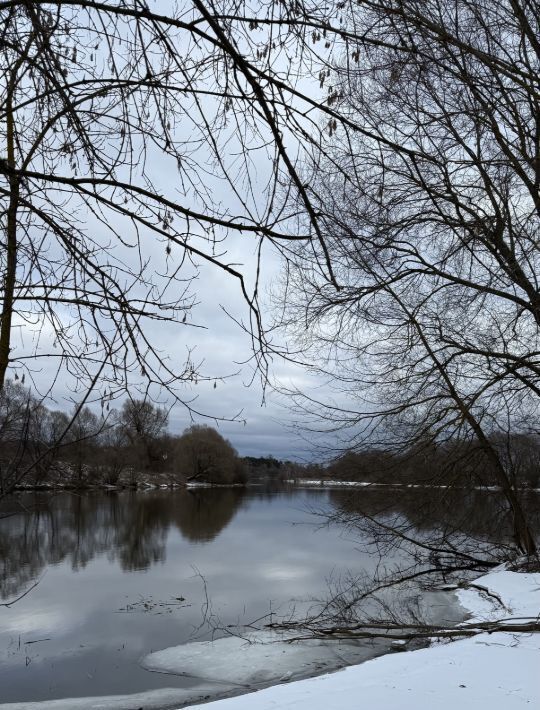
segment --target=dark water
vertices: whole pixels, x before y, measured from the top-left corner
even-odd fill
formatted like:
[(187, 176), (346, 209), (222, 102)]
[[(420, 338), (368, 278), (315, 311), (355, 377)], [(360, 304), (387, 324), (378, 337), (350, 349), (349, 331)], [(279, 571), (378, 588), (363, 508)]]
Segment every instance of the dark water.
[[(0, 607), (0, 702), (130, 693), (162, 687), (189, 686), (189, 680), (145, 671), (137, 662), (149, 652), (195, 639), (209, 638), (210, 627), (249, 622), (271, 612), (282, 612), (314, 595), (324, 593), (327, 577), (350, 568), (368, 568), (376, 562), (356, 551), (354, 541), (340, 536), (340, 529), (315, 526), (317, 519), (307, 509), (329, 510), (332, 506), (331, 495), (325, 491), (296, 490), (265, 494), (255, 488), (82, 495), (64, 493), (21, 496), (4, 503), (0, 515), (9, 515), (0, 520), (0, 593), (3, 601), (14, 599), (38, 579), (40, 583), (12, 607)], [(205, 615), (210, 624), (198, 629)], [(206, 593), (211, 606), (206, 609)]]

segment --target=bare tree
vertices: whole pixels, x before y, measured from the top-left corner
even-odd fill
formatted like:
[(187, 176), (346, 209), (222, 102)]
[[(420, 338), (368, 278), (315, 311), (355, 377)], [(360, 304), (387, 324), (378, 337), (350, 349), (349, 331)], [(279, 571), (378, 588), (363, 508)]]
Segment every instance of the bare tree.
[(124, 404), (121, 411), (119, 419), (119, 423), (124, 430), (127, 437), (132, 444), (139, 439), (143, 440), (156, 438), (163, 434), (167, 426), (168, 418), (168, 413), (164, 408), (158, 407), (146, 400), (127, 400)]
[[(236, 280), (247, 305), (247, 326), (264, 373), (263, 332), (257, 302), (258, 265), (250, 292), (240, 269), (231, 264), (220, 244), (231, 234), (253, 240), (252, 252), (259, 255), (263, 240), (277, 241), (297, 238), (280, 227), (281, 216), (275, 206), (275, 185), (282, 168), (295, 172), (277, 127), (277, 114), (285, 110), (282, 101), (262, 93), (263, 80), (238, 48), (232, 24), (219, 20), (224, 11), (198, 2), (170, 3), (163, 15), (139, 0), (131, 5), (92, 2), (0, 2), (0, 212), (2, 216), (0, 355), (0, 390), (6, 386), (8, 371), (33, 377), (44, 366), (51, 376), (36, 383), (45, 396), (55, 389), (59, 378), (72, 384), (80, 410), (90, 397), (107, 403), (130, 383), (139, 386), (144, 395), (150, 387), (162, 387), (192, 410), (194, 399), (182, 393), (182, 386), (205, 377), (188, 347), (185, 357), (160, 350), (148, 327), (167, 323), (186, 328), (198, 325), (191, 312), (196, 299), (191, 284), (205, 263)], [(259, 190), (253, 180), (259, 153), (268, 161), (268, 176)], [(13, 334), (23, 328), (23, 344)], [(238, 27), (247, 27), (244, 17), (238, 17)], [(224, 190), (226, 205), (217, 195)]]
[(26, 444), (31, 437), (32, 425), (35, 421), (34, 413), (38, 404), (27, 389), (21, 384), (16, 382), (8, 381), (0, 393), (0, 496), (9, 492), (18, 481), (17, 473), (20, 465), (24, 465), (26, 460)]
[[(528, 552), (535, 550), (513, 481), (491, 438), (494, 434), (521, 427), (536, 412), (540, 310), (537, 259), (540, 172), (538, 114), (538, 8), (528, 0), (437, 0), (334, 2), (263, 2), (253, 8), (231, 0), (177, 2), (159, 12), (142, 0), (129, 5), (93, 2), (2, 2), (0, 121), (4, 151), (0, 167), (5, 246), (2, 256), (3, 292), (0, 334), (0, 387), (8, 369), (27, 368), (54, 358), (63, 374), (67, 369), (86, 392), (92, 382), (106, 399), (123, 390), (130, 378), (176, 391), (178, 387), (201, 376), (192, 356), (170, 359), (149, 334), (148, 324), (166, 322), (193, 326), (191, 281), (204, 262), (237, 280), (250, 314), (243, 325), (252, 334), (257, 360), (264, 372), (266, 344), (258, 303), (264, 243), (278, 247), (288, 264), (291, 289), (306, 295), (287, 315), (307, 332), (305, 360), (321, 364), (337, 384), (371, 402), (368, 406), (328, 409), (334, 426), (351, 423), (372, 435), (374, 421), (384, 418), (384, 441), (469, 436), (490, 458), (514, 515), (517, 546)], [(251, 244), (257, 261), (250, 287), (220, 245), (234, 234)], [(23, 323), (41, 337), (39, 348), (15, 349), (14, 329)]]
[[(195, 297), (189, 286), (201, 264), (208, 264), (237, 280), (248, 307), (247, 326), (259, 347), (264, 336), (257, 303), (258, 263), (249, 290), (241, 270), (230, 263), (220, 244), (234, 233), (250, 240), (253, 253), (260, 259), (263, 239), (278, 245), (312, 236), (292, 233), (275, 198), (278, 182), (287, 175), (303, 196), (318, 239), (324, 242), (295, 166), (296, 146), (288, 149), (283, 132), (297, 131), (301, 111), (288, 105), (279, 83), (290, 81), (290, 95), (295, 95), (295, 72), (274, 68), (274, 60), (292, 58), (285, 41), (297, 42), (287, 26), (290, 8), (266, 7), (266, 29), (257, 37), (258, 21), (239, 13), (235, 3), (171, 2), (161, 14), (142, 0), (130, 5), (94, 2), (10, 2), (0, 3), (2, 25), (0, 49), (0, 127), (3, 150), (0, 166), (4, 245), (1, 264), (3, 291), (0, 333), (0, 387), (9, 368), (33, 370), (37, 362), (57, 361), (59, 371), (68, 370), (82, 388), (105, 360), (107, 364), (99, 378), (101, 395), (122, 391), (129, 375), (172, 389), (202, 377), (190, 355), (180, 364), (159, 350), (147, 330), (149, 323), (173, 322), (186, 327), (197, 324), (190, 315)], [(16, 346), (12, 333), (23, 323), (43, 340), (38, 348)], [(272, 29), (279, 14), (285, 23), (281, 40)], [(254, 179), (262, 163), (263, 179)]]
[(525, 516), (512, 461), (495, 442), (511, 435), (535, 431), (539, 410), (539, 254), (537, 236), (540, 223), (539, 47), (537, 40), (540, 15), (535, 3), (511, 1), (493, 4), (479, 0), (454, 0), (447, 2), (359, 2), (344, 21), (349, 51), (329, 70), (330, 102), (339, 116), (329, 127), (329, 147), (323, 156), (316, 147), (305, 173), (312, 201), (322, 224), (339, 292), (320, 273), (321, 249), (311, 263), (304, 250), (293, 249), (284, 293), (289, 306), (284, 321), (296, 331), (307, 362), (329, 377), (338, 394), (322, 402), (298, 392), (297, 402), (304, 413), (316, 413), (328, 430), (349, 431), (348, 445), (406, 448), (421, 440), (428, 444), (459, 440), (472, 442), (486, 457), (512, 513), (516, 548), (531, 555), (537, 548)]
[(147, 400), (130, 399), (125, 401), (119, 416), (118, 425), (129, 443), (130, 457), (137, 466), (147, 469), (152, 467), (159, 455), (157, 451), (159, 438), (165, 433), (168, 421), (168, 414), (166, 409), (156, 406)]
[(84, 407), (73, 414), (68, 436), (66, 437), (68, 446), (66, 452), (68, 460), (74, 469), (75, 479), (79, 485), (85, 480), (89, 461), (93, 460), (93, 456), (96, 446), (96, 441), (101, 429), (100, 422), (96, 414), (88, 407)]

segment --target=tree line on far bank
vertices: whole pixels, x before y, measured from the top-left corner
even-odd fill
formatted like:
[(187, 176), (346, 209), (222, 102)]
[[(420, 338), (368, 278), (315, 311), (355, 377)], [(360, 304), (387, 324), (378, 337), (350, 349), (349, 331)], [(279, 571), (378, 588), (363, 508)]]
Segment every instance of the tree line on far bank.
[[(214, 428), (204, 425), (192, 425), (179, 436), (168, 433), (168, 411), (147, 400), (127, 399), (119, 410), (103, 411), (99, 416), (86, 405), (68, 412), (46, 408), (21, 382), (9, 381), (0, 393), (0, 495), (8, 493), (19, 485), (65, 484), (80, 487), (91, 485), (133, 486), (143, 482), (164, 484), (197, 482), (215, 484), (243, 484), (250, 480), (281, 482), (307, 479), (363, 482), (370, 483), (461, 487), (497, 485), (497, 477), (482, 449), (471, 443), (449, 441), (441, 445), (425, 442), (400, 452), (380, 448), (361, 451), (347, 451), (336, 457), (327, 465), (281, 461), (273, 457), (240, 457), (232, 445)], [(516, 488), (540, 488), (540, 437), (516, 435), (508, 438), (493, 439), (492, 444), (498, 451)]]
[(86, 405), (69, 412), (48, 409), (19, 382), (9, 381), (0, 393), (0, 494), (6, 494), (19, 485), (37, 485), (51, 483), (79, 486), (98, 484), (113, 485), (134, 485), (143, 481), (154, 483), (187, 483), (192, 481), (217, 484), (245, 483), (247, 474), (246, 466), (232, 445), (213, 428), (203, 425), (191, 425), (180, 436), (167, 432), (168, 414), (166, 409), (143, 399), (127, 399), (119, 410), (102, 411), (99, 416)]
[[(439, 445), (434, 442), (419, 442), (415, 445), (401, 451), (379, 448), (374, 448), (358, 451), (347, 451), (337, 457), (326, 467), (320, 470), (322, 478), (331, 480), (361, 482), (376, 484), (391, 484), (430, 486), (444, 486), (450, 488), (467, 488), (499, 486), (497, 473), (485, 451), (473, 442), (450, 440)], [(536, 435), (515, 434), (507, 437), (491, 437), (491, 445), (496, 449), (515, 488), (540, 488), (540, 438)]]

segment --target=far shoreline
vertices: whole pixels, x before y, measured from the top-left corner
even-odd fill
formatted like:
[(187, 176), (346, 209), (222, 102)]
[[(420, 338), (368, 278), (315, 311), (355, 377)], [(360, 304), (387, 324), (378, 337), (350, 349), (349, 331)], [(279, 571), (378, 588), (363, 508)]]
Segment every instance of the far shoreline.
[[(57, 481), (49, 482), (18, 484), (13, 490), (11, 494), (25, 492), (52, 492), (69, 491), (92, 492), (98, 491), (107, 492), (118, 492), (127, 491), (138, 492), (166, 490), (241, 489), (260, 487), (271, 487), (277, 489), (285, 489), (289, 487), (311, 489), (323, 488), (336, 489), (392, 489), (423, 490), (470, 490), (490, 492), (499, 492), (503, 490), (501, 486), (487, 485), (465, 486), (434, 484), (388, 482), (352, 481), (325, 479), (286, 479), (281, 481), (250, 481), (243, 483), (217, 483), (198, 481), (174, 482), (152, 482), (145, 480), (133, 483), (111, 484), (103, 482), (61, 482)], [(525, 493), (540, 493), (540, 488), (530, 487), (523, 487), (519, 490)]]

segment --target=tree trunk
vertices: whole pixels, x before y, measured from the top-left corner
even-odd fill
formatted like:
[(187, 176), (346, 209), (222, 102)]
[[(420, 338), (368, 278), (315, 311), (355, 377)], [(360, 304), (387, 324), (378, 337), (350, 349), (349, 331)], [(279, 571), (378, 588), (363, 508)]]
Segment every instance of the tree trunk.
[(11, 96), (8, 97), (7, 116), (7, 165), (9, 172), (9, 180), (10, 194), (7, 214), (6, 237), (7, 247), (6, 270), (4, 277), (2, 308), (0, 330), (0, 391), (3, 387), (9, 362), (12, 321), (17, 262), (17, 213), (20, 185), (19, 180), (15, 173), (15, 132)]

